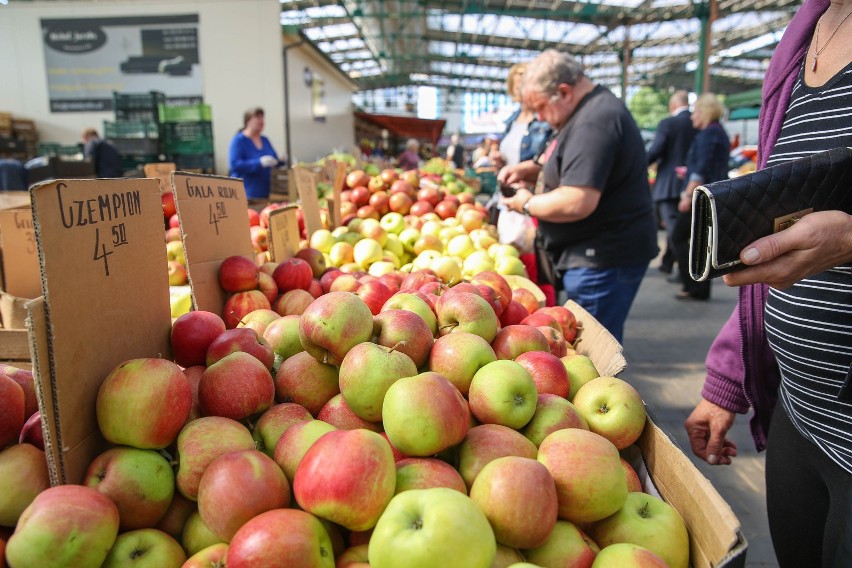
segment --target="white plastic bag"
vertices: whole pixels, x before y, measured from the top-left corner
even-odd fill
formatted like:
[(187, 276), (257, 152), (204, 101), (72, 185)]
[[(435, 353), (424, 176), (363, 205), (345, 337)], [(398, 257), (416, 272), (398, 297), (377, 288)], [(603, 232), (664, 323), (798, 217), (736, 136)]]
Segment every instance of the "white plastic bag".
[(498, 240), (501, 244), (509, 244), (515, 246), (523, 254), (533, 251), (536, 234), (536, 228), (531, 217), (514, 211), (503, 208), (500, 213), (497, 224)]

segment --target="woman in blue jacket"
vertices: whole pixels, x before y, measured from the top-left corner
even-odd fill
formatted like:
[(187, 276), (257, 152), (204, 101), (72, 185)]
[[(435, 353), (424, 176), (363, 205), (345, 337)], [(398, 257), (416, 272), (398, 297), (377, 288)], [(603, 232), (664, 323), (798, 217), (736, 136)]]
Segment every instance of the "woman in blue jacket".
[(232, 139), (229, 150), (229, 160), (230, 176), (243, 179), (248, 200), (263, 200), (268, 199), (270, 191), (271, 168), (284, 164), (278, 158), (276, 153), (269, 140), (261, 134), (264, 127), (264, 110), (258, 107), (250, 109), (244, 113), (244, 128)]
[(500, 144), (498, 153), (491, 152), (491, 162), (501, 168), (505, 166), (511, 166), (523, 161), (530, 160), (543, 151), (543, 146), (550, 136), (551, 128), (546, 122), (538, 119), (533, 111), (520, 105), (522, 80), (526, 69), (527, 63), (520, 63), (511, 66), (507, 79), (507, 91), (515, 102), (519, 103), (519, 107), (509, 118), (506, 123), (506, 128)]

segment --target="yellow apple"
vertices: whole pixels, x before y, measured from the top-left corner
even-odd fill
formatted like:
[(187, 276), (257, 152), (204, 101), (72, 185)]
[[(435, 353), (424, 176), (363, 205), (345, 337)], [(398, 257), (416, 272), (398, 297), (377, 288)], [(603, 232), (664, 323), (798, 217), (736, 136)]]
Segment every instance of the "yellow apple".
[(372, 264), (367, 272), (372, 276), (379, 277), (385, 274), (393, 272), (397, 269), (393, 262), (386, 261), (379, 261)]
[(353, 251), (354, 262), (362, 268), (366, 270), (372, 263), (382, 260), (383, 250), (381, 244), (374, 239), (366, 238), (355, 244)]
[(398, 256), (397, 256), (392, 252), (384, 249), (381, 261), (390, 262), (394, 265), (395, 268), (399, 268), (401, 266), (401, 262)]
[(354, 262), (354, 249), (353, 245), (347, 242), (338, 242), (332, 246), (328, 256), (329, 256), (330, 266), (340, 267), (344, 264)]
[(439, 238), (441, 232), (444, 228), (440, 221), (426, 221), (420, 231), (421, 235), (432, 235)]
[(413, 252), (415, 244), (421, 236), (420, 231), (416, 229), (412, 228), (406, 228), (399, 234), (399, 239), (403, 246), (405, 250), (409, 252)]
[(312, 234), (309, 241), (309, 246), (324, 253), (328, 253), (337, 240), (332, 233), (325, 229), (319, 229)]
[(339, 268), (341, 272), (349, 274), (361, 271), (362, 267), (358, 264), (354, 262), (349, 262), (351, 263), (346, 263), (342, 264)]
[(474, 252), (475, 252), (476, 248), (471, 238), (466, 234), (461, 235), (456, 235), (449, 240), (447, 244), (447, 252), (453, 256), (458, 256), (464, 259)]
[(498, 243), (491, 246), (488, 249), (489, 256), (496, 260), (499, 258), (506, 256), (513, 256), (519, 259), (520, 253), (517, 248), (511, 245)]
[(341, 236), (349, 231), (349, 228), (346, 226), (340, 226), (331, 231), (332, 236), (336, 237), (334, 238), (338, 240)]
[(405, 252), (404, 247), (397, 234), (389, 233), (387, 236), (387, 240), (384, 246), (384, 250), (391, 252), (398, 258), (402, 256)]
[(429, 266), (435, 273), (444, 283), (452, 285), (461, 281), (461, 267), (455, 259), (447, 256), (442, 256), (433, 260)]
[(517, 275), (526, 277), (527, 274), (525, 266), (519, 258), (514, 256), (506, 255), (496, 259), (495, 264), (495, 270), (498, 274), (505, 275)]
[(475, 245), (478, 249), (487, 251), (490, 246), (497, 243), (497, 240), (484, 229), (476, 229), (470, 232), (470, 236)]
[(495, 266), (493, 260), (488, 256), (487, 252), (480, 250), (475, 251), (465, 258), (463, 265), (463, 274), (464, 278), (469, 280), (478, 274), (488, 271), (494, 271)]

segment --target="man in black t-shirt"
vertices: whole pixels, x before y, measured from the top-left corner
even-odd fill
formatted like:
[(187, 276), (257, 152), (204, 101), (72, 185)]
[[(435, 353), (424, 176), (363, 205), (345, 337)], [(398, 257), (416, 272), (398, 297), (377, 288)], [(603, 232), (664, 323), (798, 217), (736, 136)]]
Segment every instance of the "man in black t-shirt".
[(525, 100), (557, 133), (539, 159), (506, 168), (500, 172), (499, 179), (508, 184), (532, 184), (540, 174), (543, 182), (542, 192), (534, 194), (522, 188), (512, 198), (504, 199), (505, 206), (536, 218), (545, 249), (559, 271), (568, 297), (576, 301), (596, 317), (618, 340), (622, 340), (624, 323), (650, 260), (657, 255), (656, 227), (647, 175), (647, 157), (638, 127), (624, 104), (608, 90), (591, 82), (583, 73), (583, 66), (570, 55), (554, 50), (547, 50), (529, 64), (524, 80), (523, 95)]

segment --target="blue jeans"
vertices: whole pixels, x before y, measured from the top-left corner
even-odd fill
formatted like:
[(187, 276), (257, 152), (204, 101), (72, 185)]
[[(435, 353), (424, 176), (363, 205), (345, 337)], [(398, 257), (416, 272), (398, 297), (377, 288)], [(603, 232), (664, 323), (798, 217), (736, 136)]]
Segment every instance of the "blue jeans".
[(564, 289), (568, 298), (574, 300), (593, 315), (618, 341), (622, 342), (625, 321), (649, 263), (645, 262), (638, 264), (606, 268), (575, 268), (567, 270), (563, 276)]

